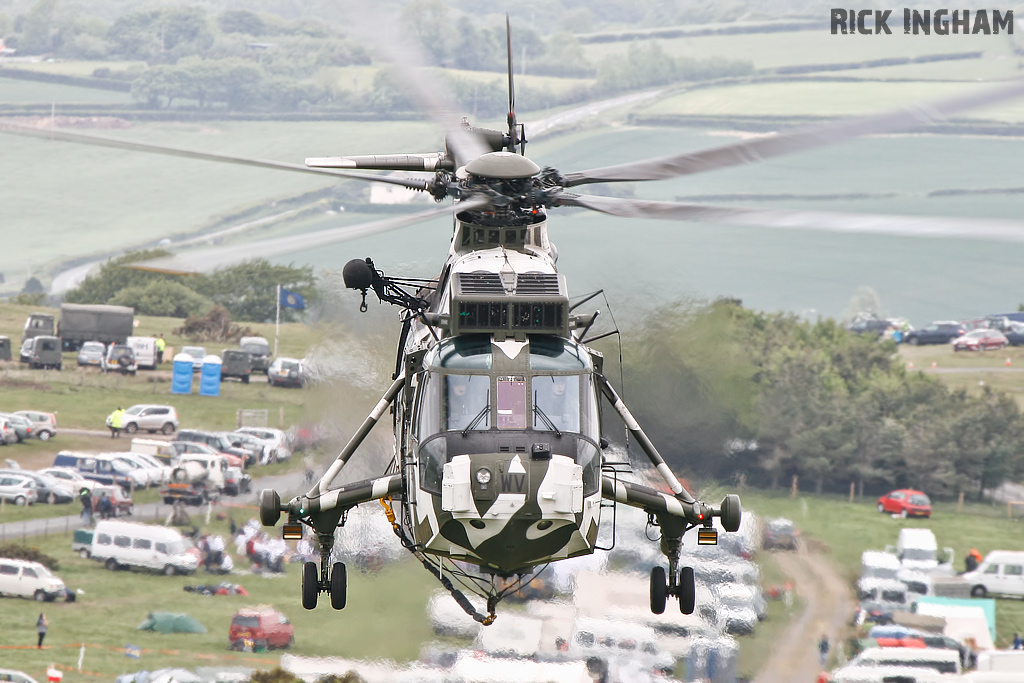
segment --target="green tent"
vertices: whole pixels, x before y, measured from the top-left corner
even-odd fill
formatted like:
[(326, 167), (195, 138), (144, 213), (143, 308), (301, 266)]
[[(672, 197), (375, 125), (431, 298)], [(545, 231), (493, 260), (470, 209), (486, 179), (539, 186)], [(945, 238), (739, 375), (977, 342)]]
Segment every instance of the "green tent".
[(207, 629), (195, 619), (188, 615), (183, 613), (156, 612), (149, 614), (144, 622), (138, 626), (138, 630), (149, 630), (164, 633), (207, 633)]

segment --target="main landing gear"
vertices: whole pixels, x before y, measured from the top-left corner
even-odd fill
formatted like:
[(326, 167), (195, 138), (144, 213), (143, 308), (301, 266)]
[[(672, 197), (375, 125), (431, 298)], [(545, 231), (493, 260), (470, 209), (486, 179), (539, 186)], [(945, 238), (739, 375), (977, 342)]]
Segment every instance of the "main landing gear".
[[(316, 608), (320, 592), (329, 594), (332, 609), (342, 610), (347, 604), (347, 571), (345, 563), (337, 562), (331, 565), (330, 560), (334, 542), (334, 531), (344, 511), (341, 507), (331, 511), (319, 513), (313, 517), (313, 527), (317, 534), (320, 556), (320, 567), (314, 562), (304, 562), (302, 573), (301, 596), (302, 606), (309, 611)], [(265, 489), (260, 494), (259, 505), (261, 522), (267, 526), (275, 526), (282, 510), (280, 498), (276, 491)], [(288, 526), (294, 525), (298, 537), (302, 536), (298, 518), (289, 514), (289, 524), (285, 529), (287, 539)]]
[(694, 572), (692, 567), (683, 567), (679, 572), (678, 577), (673, 576), (666, 582), (666, 568), (658, 566), (652, 569), (650, 580), (650, 601), (652, 613), (661, 614), (665, 611), (668, 596), (678, 599), (680, 611), (685, 614), (692, 614), (695, 608), (695, 593)]

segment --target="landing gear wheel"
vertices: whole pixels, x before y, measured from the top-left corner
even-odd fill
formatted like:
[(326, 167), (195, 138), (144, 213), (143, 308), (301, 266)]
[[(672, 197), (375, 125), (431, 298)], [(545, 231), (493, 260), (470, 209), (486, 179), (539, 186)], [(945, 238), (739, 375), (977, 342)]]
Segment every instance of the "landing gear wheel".
[(665, 611), (667, 596), (666, 570), (661, 566), (657, 566), (652, 569), (650, 579), (650, 604), (652, 613), (657, 614), (661, 614)]
[(303, 566), (301, 592), (302, 590), (302, 605), (305, 609), (310, 610), (314, 609), (317, 605), (319, 590), (319, 570), (315, 562), (306, 562)]
[(334, 563), (332, 570), (330, 585), (330, 597), (332, 609), (341, 610), (346, 606), (347, 600), (347, 572), (345, 563)]
[(678, 590), (679, 605), (681, 613), (686, 614), (692, 614), (695, 608), (695, 588), (694, 571), (692, 567), (683, 567), (680, 571)]

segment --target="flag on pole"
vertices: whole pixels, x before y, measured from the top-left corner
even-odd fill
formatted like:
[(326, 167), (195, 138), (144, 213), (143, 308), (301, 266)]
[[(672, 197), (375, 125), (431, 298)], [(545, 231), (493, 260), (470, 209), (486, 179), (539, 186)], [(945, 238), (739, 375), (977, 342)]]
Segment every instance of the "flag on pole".
[(279, 306), (301, 310), (305, 309), (304, 297), (300, 294), (280, 287), (279, 300)]

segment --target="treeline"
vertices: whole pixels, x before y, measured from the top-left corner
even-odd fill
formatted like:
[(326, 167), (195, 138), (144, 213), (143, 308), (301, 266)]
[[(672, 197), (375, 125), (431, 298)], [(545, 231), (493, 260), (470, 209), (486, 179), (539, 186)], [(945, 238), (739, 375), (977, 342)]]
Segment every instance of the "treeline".
[[(311, 266), (298, 267), (275, 265), (263, 259), (247, 261), (235, 266), (220, 268), (208, 274), (174, 275), (122, 267), (126, 264), (171, 255), (166, 250), (154, 249), (128, 252), (103, 264), (99, 272), (86, 278), (79, 286), (65, 293), (63, 300), (68, 303), (121, 305), (133, 307), (138, 314), (184, 318), (205, 315), (218, 305), (227, 310), (234, 321), (261, 322), (275, 319), (277, 307), (277, 285), (304, 296), (308, 306), (315, 298), (315, 278)], [(281, 314), (283, 321), (295, 320), (297, 314), (293, 309), (283, 308)]]
[[(318, 108), (381, 112), (419, 108), (396, 93), (401, 91), (382, 70), (369, 91), (349, 89), (330, 75), (331, 67), (372, 64), (368, 53), (348, 28), (310, 19), (288, 20), (267, 12), (229, 10), (210, 15), (203, 7), (184, 5), (129, 11), (110, 22), (77, 14), (55, 0), (37, 0), (29, 11), (12, 19), (0, 11), (0, 38), (20, 55), (50, 55), (60, 58), (90, 60), (136, 60), (146, 63), (121, 69), (102, 66), (93, 71), (97, 86), (113, 87), (119, 81), (130, 83), (132, 97), (147, 108), (218, 108), (233, 111), (307, 111)], [(586, 9), (567, 11), (556, 26), (544, 25), (541, 31), (519, 25), (513, 27), (514, 55), (518, 73), (584, 78), (594, 81), (574, 88), (532, 88), (520, 83), (519, 99), (540, 106), (559, 106), (625, 90), (683, 81), (697, 81), (752, 73), (750, 62), (682, 59), (667, 55), (653, 42), (631, 46), (627, 54), (589, 61), (572, 32), (593, 24)], [(402, 7), (401, 20), (407, 35), (418, 37), (430, 66), (495, 73), (494, 81), (448, 77), (458, 106), (479, 116), (502, 114), (507, 107), (505, 23), (469, 10), (461, 12), (438, 0), (413, 0)]]
[(986, 388), (977, 397), (948, 387), (936, 379), (904, 369), (892, 342), (852, 334), (832, 319), (809, 324), (790, 314), (752, 312), (733, 300), (721, 300), (708, 305), (679, 305), (658, 311), (633, 336), (629, 345), (640, 350), (627, 365), (627, 400), (665, 456), (677, 470), (736, 484), (742, 477), (748, 484), (767, 487), (788, 486), (793, 475), (798, 476), (802, 487), (845, 492), (853, 481), (861, 494), (910, 485), (937, 496), (977, 495), (1024, 474), (1024, 420), (1013, 398)]

